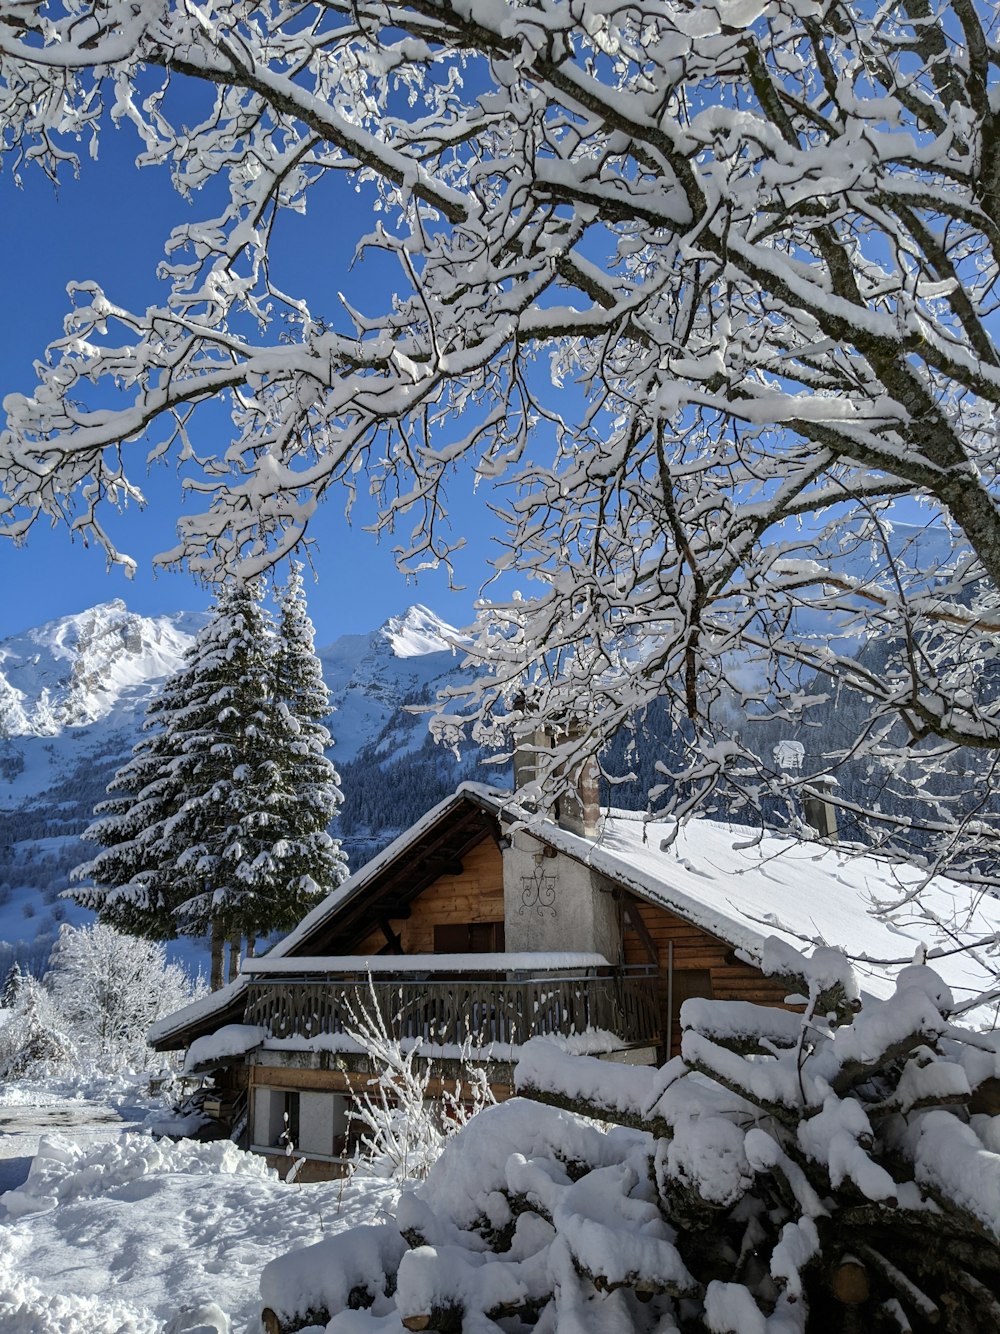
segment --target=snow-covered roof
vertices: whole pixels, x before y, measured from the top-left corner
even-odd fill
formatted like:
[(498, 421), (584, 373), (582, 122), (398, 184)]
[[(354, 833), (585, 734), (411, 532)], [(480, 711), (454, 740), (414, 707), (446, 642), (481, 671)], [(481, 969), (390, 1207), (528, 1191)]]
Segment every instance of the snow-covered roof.
[[(292, 955), (301, 955), (314, 932), (353, 902), (363, 900), (383, 873), (441, 822), (469, 805), (462, 787), (428, 811), (416, 822), (312, 909), (291, 932), (261, 957), (273, 962)], [(236, 1017), (250, 975), (244, 974), (234, 982), (178, 1011), (159, 1020), (148, 1030), (148, 1040), (155, 1047), (169, 1048), (171, 1040), (182, 1036), (187, 1041), (192, 1030), (196, 1036), (211, 1030), (211, 1021)], [(481, 807), (488, 800), (496, 809), (509, 794), (476, 784), (477, 804)]]
[[(672, 824), (645, 821), (638, 812), (607, 812), (597, 838), (583, 838), (517, 808), (510, 792), (475, 783), (464, 783), (313, 909), (291, 933), (251, 967), (257, 972), (282, 970), (281, 961), (302, 955), (318, 930), (373, 892), (381, 875), (415, 849), (429, 833), (471, 804), (498, 818), (521, 821), (540, 840), (653, 903), (662, 905), (756, 960), (768, 936), (776, 936), (803, 949), (819, 943), (843, 948), (853, 961), (863, 990), (874, 996), (888, 995), (894, 973), (923, 947), (961, 1005), (993, 987), (1000, 962), (1000, 900), (938, 875), (925, 884), (920, 871), (864, 853), (855, 847), (803, 842), (771, 832), (759, 837), (747, 828), (694, 819), (677, 832)], [(250, 977), (245, 978), (161, 1021), (150, 1032), (150, 1040), (158, 1043), (233, 1009)], [(984, 1006), (967, 1019), (984, 1027), (994, 1027), (994, 1010)], [(401, 958), (384, 958), (388, 969), (400, 971)]]
[[(336, 915), (349, 902), (361, 897), (383, 871), (416, 844), (443, 819), (466, 805), (466, 788), (473, 785), (464, 785), (437, 804), (309, 912), (295, 928), (268, 952), (267, 958), (273, 959), (299, 952), (298, 947), (308, 940), (314, 930)], [(483, 785), (474, 785), (479, 802), (498, 810), (509, 794)]]
[(168, 1044), (168, 1038), (197, 1026), (203, 1029), (212, 1027), (208, 1022), (232, 1007), (242, 1011), (242, 996), (250, 981), (250, 976), (242, 975), (217, 991), (208, 994), (155, 1022), (147, 1031), (147, 1040), (151, 1045)]
[[(875, 997), (891, 994), (894, 973), (924, 946), (934, 967), (951, 987), (958, 1005), (994, 987), (1000, 966), (1000, 900), (939, 875), (928, 880), (917, 869), (863, 853), (857, 847), (803, 842), (772, 832), (758, 837), (753, 829), (701, 819), (691, 821), (677, 831), (673, 824), (646, 821), (638, 812), (608, 811), (597, 838), (581, 838), (547, 821), (531, 823), (529, 831), (551, 846), (585, 864), (647, 900), (663, 906), (756, 959), (767, 937), (775, 936), (806, 950), (814, 944), (838, 946), (852, 959), (862, 989)], [(462, 787), (473, 798), (495, 805), (496, 792), (467, 784)], [(970, 1018), (992, 1028), (993, 1012), (985, 1009)], [(981, 948), (957, 949), (979, 942)]]

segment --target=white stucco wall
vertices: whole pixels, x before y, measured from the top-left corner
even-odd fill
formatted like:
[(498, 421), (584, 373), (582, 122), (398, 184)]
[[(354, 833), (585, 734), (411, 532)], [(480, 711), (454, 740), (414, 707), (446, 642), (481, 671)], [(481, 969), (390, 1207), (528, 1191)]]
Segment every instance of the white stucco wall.
[(586, 867), (561, 854), (546, 857), (542, 844), (525, 831), (516, 831), (503, 855), (505, 921), (505, 946), (508, 951), (580, 951), (601, 953), (613, 964), (621, 960), (621, 942), (616, 905), (602, 878)]
[(309, 1092), (303, 1091), (300, 1096), (298, 1144), (294, 1147), (305, 1153), (313, 1152), (328, 1155), (332, 1153), (334, 1099), (330, 1092)]

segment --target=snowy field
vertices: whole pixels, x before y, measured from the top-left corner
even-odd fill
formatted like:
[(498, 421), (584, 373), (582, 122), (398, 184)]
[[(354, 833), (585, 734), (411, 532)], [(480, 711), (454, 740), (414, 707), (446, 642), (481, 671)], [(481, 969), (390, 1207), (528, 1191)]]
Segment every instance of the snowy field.
[(352, 1183), (285, 1184), (256, 1157), (239, 1152), (231, 1143), (156, 1142), (141, 1127), (152, 1106), (125, 1083), (81, 1091), (63, 1083), (48, 1081), (0, 1088), (0, 1278), (0, 1329), (5, 1334), (154, 1334), (194, 1327), (193, 1311), (211, 1301), (231, 1320), (232, 1334), (256, 1334), (260, 1272), (271, 1258), (358, 1223), (377, 1222), (395, 1206), (396, 1188), (375, 1178), (356, 1178)]

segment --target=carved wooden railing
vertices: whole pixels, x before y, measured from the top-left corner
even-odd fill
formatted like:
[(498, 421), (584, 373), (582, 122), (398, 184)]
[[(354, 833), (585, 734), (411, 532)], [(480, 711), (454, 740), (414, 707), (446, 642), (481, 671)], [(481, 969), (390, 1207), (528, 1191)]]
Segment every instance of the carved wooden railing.
[(368, 1030), (374, 1018), (395, 1038), (472, 1047), (520, 1045), (535, 1035), (556, 1034), (567, 1036), (598, 1030), (613, 1032), (626, 1043), (656, 1042), (660, 1039), (655, 976), (643, 972), (597, 976), (564, 976), (512, 979), (477, 976), (470, 978), (370, 978), (361, 975), (330, 977), (255, 977), (248, 987), (244, 1023), (263, 1027), (275, 1038), (308, 1037)]

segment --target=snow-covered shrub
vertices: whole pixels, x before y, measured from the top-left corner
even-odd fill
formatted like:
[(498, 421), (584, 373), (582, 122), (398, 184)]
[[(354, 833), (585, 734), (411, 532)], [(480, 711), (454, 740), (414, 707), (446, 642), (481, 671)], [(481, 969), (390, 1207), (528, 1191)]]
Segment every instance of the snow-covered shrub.
[(0, 1079), (9, 1080), (60, 1074), (77, 1067), (78, 1055), (73, 1039), (63, 1030), (62, 1019), (45, 989), (31, 975), (22, 975), (16, 996), (9, 1008), (7, 1022), (0, 1026)]
[(181, 966), (167, 962), (164, 945), (120, 933), (110, 927), (97, 923), (81, 928), (63, 925), (51, 954), (45, 981), (66, 1027), (82, 1054), (97, 1063), (106, 1072), (147, 1067), (150, 1054), (146, 1042), (147, 1029), (159, 1018), (178, 1009), (193, 999), (198, 989)]
[[(450, 1142), (421, 1185), (401, 1197), (396, 1219), (366, 1246), (368, 1271), (358, 1275), (359, 1249), (335, 1236), (322, 1244), (324, 1273), (352, 1272), (351, 1301), (334, 1283), (311, 1284), (309, 1318), (334, 1334), (397, 1327), (390, 1313), (408, 1330), (536, 1329), (541, 1334), (623, 1331), (708, 1331), (712, 1334), (847, 1334), (852, 1331), (945, 1331), (949, 1334), (993, 1334), (1000, 1326), (1000, 1120), (1000, 1035), (976, 1034), (949, 1021), (952, 998), (938, 976), (923, 964), (902, 970), (892, 997), (861, 1006), (850, 968), (837, 952), (817, 949), (809, 960), (775, 940), (765, 950), (764, 967), (807, 999), (804, 1014), (740, 1003), (697, 1000), (684, 1006), (682, 1055), (658, 1071), (635, 1070), (565, 1053), (544, 1039), (529, 1043), (517, 1070), (519, 1087), (531, 1096), (486, 1110)], [(305, 1315), (284, 1278), (287, 1264), (309, 1265), (309, 1250), (271, 1263), (262, 1282), (267, 1330), (295, 1330)], [(605, 1134), (570, 1108), (621, 1123)], [(397, 1266), (379, 1267), (401, 1237), (406, 1243)], [(370, 1317), (345, 1307), (370, 1305)]]
[(420, 1060), (420, 1042), (408, 1043), (405, 1049), (389, 1028), (370, 980), (368, 1003), (351, 1007), (347, 1034), (364, 1049), (375, 1071), (366, 1088), (352, 1103), (352, 1120), (357, 1123), (360, 1158), (368, 1171), (396, 1180), (423, 1179), (449, 1139), (477, 1112), (494, 1101), (483, 1070), (461, 1061), (461, 1076), (453, 1093), (443, 1090), (441, 1097), (427, 1097), (433, 1072), (430, 1062)]

